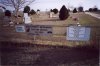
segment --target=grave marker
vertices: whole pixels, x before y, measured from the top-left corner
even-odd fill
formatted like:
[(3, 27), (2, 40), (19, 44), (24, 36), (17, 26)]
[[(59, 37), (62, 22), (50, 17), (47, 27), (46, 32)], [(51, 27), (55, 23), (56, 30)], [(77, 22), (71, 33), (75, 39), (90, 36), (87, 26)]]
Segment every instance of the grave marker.
[(28, 24), (32, 22), (30, 16), (29, 18), (28, 13), (24, 13), (24, 17), (23, 22), (24, 20), (25, 24)]
[(68, 27), (67, 28), (67, 34), (66, 38), (67, 40), (78, 41), (88, 41), (90, 38), (90, 28), (88, 27), (75, 26), (70, 26)]
[(30, 35), (36, 35), (43, 36), (47, 36), (52, 35), (52, 27), (47, 25), (30, 25), (26, 26), (26, 29)]
[(53, 12), (49, 12), (51, 13), (49, 15), (51, 19), (53, 16)]
[(26, 30), (25, 31), (25, 26), (21, 25), (17, 25), (15, 26), (16, 32), (25, 32)]

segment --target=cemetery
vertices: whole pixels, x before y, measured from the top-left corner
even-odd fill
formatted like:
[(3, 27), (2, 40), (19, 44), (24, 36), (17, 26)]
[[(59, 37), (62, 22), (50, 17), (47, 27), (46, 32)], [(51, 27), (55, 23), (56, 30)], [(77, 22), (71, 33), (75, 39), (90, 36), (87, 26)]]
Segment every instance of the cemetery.
[[(60, 44), (63, 45), (69, 45), (71, 47), (73, 45), (87, 45), (85, 44), (89, 45), (94, 43), (90, 41), (94, 40), (93, 36), (97, 35), (96, 36), (95, 39), (95, 43), (96, 41), (98, 45), (99, 43), (99, 25), (100, 27), (99, 23), (98, 25), (99, 19), (97, 19), (88, 15), (87, 15), (83, 13), (75, 13), (77, 14), (70, 13), (70, 15), (68, 19), (64, 21), (63, 20), (59, 20), (59, 17), (49, 17), (49, 15), (52, 15), (45, 12), (43, 14), (41, 11), (39, 18), (38, 15), (30, 15), (29, 17), (27, 13), (25, 13), (24, 12), (23, 17), (19, 17), (16, 22), (15, 20), (16, 18), (12, 16), (13, 17), (9, 17), (5, 16), (3, 19), (3, 22), (0, 23), (2, 23), (1, 26), (3, 30), (4, 28), (4, 31), (11, 31), (11, 35), (15, 35), (16, 37), (11, 38), (9, 34), (9, 38), (10, 38), (14, 40), (14, 39), (18, 38), (16, 39), (20, 39), (20, 38), (24, 40), (24, 38), (29, 37), (31, 37), (26, 39), (31, 40), (29, 41), (33, 42), (33, 39), (29, 39), (32, 38), (34, 38), (34, 35), (33, 35), (29, 35), (28, 36), (27, 29), (31, 30), (31, 28), (33, 31), (33, 34), (34, 34), (34, 31), (35, 30), (35, 32), (39, 32), (37, 31), (36, 30), (37, 29), (41, 32), (39, 29), (43, 30), (40, 28), (38, 28), (40, 24), (40, 27), (45, 26), (49, 26), (51, 27), (50, 32), (52, 32), (52, 36), (48, 36), (44, 35), (45, 36), (36, 35), (35, 37), (38, 45), (38, 42), (40, 45), (43, 41), (43, 45), (45, 42), (46, 44), (50, 42), (50, 44), (54, 44), (57, 45), (55, 44), (56, 42), (59, 46)], [(73, 41), (71, 41), (67, 40), (68, 36), (66, 35), (70, 35), (68, 33), (68, 27), (72, 26), (74, 25), (75, 27), (75, 25), (80, 28), (81, 27), (83, 27), (82, 31), (83, 29), (84, 31), (86, 27), (88, 27), (90, 31), (89, 32), (88, 39), (89, 40), (85, 39), (87, 41), (82, 40), (78, 41), (75, 39), (76, 41), (71, 40)], [(18, 31), (16, 32), (17, 27), (16, 29), (17, 24), (18, 26), (22, 26), (22, 27), (24, 31), (23, 33), (23, 30), (20, 34)], [(20, 36), (17, 37), (17, 33), (18, 33), (18, 35), (24, 34), (21, 36), (25, 35), (23, 38)], [(55, 16), (59, 16), (60, 15), (56, 14), (53, 16), (57, 15)], [(27, 27), (30, 27), (28, 28), (27, 28), (26, 24), (27, 25), (31, 25)], [(75, 17), (79, 19), (77, 20), (75, 20)], [(32, 26), (33, 24), (33, 28), (34, 26), (34, 30), (32, 28)], [(44, 28), (47, 30), (48, 30), (48, 28)], [(83, 31), (85, 34), (87, 33)], [(36, 25), (37, 27), (37, 28), (35, 27)], [(6, 35), (5, 38), (6, 40)], [(85, 18), (86, 17), (88, 18)], [(74, 43), (75, 42), (77, 43)]]
[[(99, 25), (100, 19), (97, 18), (85, 13), (86, 12), (75, 12), (77, 11), (72, 12), (65, 9), (67, 11), (61, 10), (59, 11), (56, 13), (52, 11), (40, 11), (39, 9), (35, 12), (33, 11), (34, 13), (30, 12), (24, 8), (24, 10), (16, 14), (16, 12), (10, 12), (9, 10), (5, 10), (5, 13), (1, 8), (0, 13), (0, 54), (1, 52), (0, 56), (2, 56), (0, 60), (0, 64), (3, 65), (23, 65), (28, 66), (26, 65), (33, 66), (83, 66), (98, 66), (99, 54), (100, 34), (100, 23)], [(63, 5), (61, 9), (67, 8), (64, 6)], [(29, 8), (28, 6), (25, 7)]]

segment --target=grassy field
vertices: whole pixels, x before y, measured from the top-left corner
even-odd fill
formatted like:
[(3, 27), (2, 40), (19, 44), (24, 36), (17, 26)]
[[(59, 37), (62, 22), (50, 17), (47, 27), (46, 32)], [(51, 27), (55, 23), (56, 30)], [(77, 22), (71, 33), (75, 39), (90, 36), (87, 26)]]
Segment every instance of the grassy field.
[[(67, 20), (61, 21), (60, 21), (58, 17), (53, 18), (49, 18), (49, 16), (48, 15), (44, 16), (43, 15), (38, 18), (37, 19), (36, 15), (31, 16), (33, 24), (42, 24), (55, 25), (61, 25), (59, 26), (63, 25), (61, 26), (66, 26), (70, 24), (74, 24), (77, 22), (73, 21), (74, 20), (70, 17), (76, 17), (80, 19), (79, 20), (78, 22), (82, 25), (95, 26), (100, 26), (98, 23), (100, 22), (100, 20), (91, 16), (87, 15), (83, 13), (74, 13), (76, 14), (70, 13), (70, 16)], [(58, 15), (57, 14), (57, 16), (58, 16)]]
[[(70, 13), (70, 15), (68, 19), (63, 21), (60, 21), (58, 17), (54, 18), (49, 18), (49, 17), (47, 14), (44, 18), (42, 14), (42, 17), (37, 18), (35, 22), (36, 14), (35, 16), (31, 16), (33, 21), (33, 25), (49, 25), (53, 26), (53, 30), (54, 36), (48, 39), (50, 40), (51, 40), (51, 39), (56, 41), (57, 37), (58, 37), (59, 41), (58, 39), (58, 42), (62, 42), (63, 40), (65, 41), (67, 40), (63, 38), (65, 38), (66, 30), (66, 26), (70, 25), (71, 24), (76, 24), (77, 22), (73, 20), (73, 17), (75, 17), (79, 18), (79, 21), (78, 22), (83, 26), (87, 26), (91, 28), (91, 34), (90, 41), (89, 42), (85, 42), (85, 44), (88, 43), (96, 44), (96, 43), (99, 44), (100, 42), (99, 43), (97, 42), (100, 41), (100, 26), (99, 22), (100, 24), (100, 19), (95, 18), (89, 15), (87, 15), (83, 13), (74, 13), (76, 14)], [(75, 42), (71, 42), (67, 41), (67, 44), (69, 43), (70, 45), (74, 43)], [(41, 38), (46, 40), (49, 38)], [(79, 44), (83, 43), (84, 45), (84, 42), (80, 42)], [(66, 43), (62, 43), (65, 44), (66, 44)], [(55, 37), (56, 39), (54, 39)]]

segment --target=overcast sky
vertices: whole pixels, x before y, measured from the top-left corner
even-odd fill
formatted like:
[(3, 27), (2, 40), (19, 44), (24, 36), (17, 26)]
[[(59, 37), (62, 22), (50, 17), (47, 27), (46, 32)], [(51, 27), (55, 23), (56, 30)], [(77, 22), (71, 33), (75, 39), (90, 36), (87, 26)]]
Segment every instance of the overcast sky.
[(59, 9), (63, 6), (61, 5), (65, 5), (68, 9), (68, 6), (70, 8), (82, 6), (84, 7), (84, 10), (86, 10), (91, 7), (91, 8), (95, 6), (97, 6), (100, 10), (100, 0), (37, 0), (30, 5), (31, 9), (38, 10), (36, 9), (40, 9), (42, 11), (49, 10), (55, 8)]
[[(32, 5), (29, 5), (31, 9), (38, 10), (36, 9), (41, 9), (39, 10), (44, 11), (56, 8), (59, 9), (64, 5), (68, 8), (69, 8), (73, 9), (74, 7), (78, 8), (76, 7), (83, 6), (84, 8), (84, 10), (88, 10), (88, 9), (93, 7), (96, 6), (100, 9), (100, 0), (37, 0), (34, 2), (30, 4)], [(10, 10), (13, 8), (6, 8)], [(6, 5), (6, 7), (7, 7), (7, 6)]]

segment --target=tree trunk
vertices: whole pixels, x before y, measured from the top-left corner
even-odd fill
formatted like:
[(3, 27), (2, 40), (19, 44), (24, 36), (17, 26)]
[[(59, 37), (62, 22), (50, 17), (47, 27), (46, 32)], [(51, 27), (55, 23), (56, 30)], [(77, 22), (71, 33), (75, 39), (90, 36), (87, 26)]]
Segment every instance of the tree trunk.
[(18, 20), (18, 11), (20, 10), (16, 9), (15, 10), (15, 14), (16, 18), (15, 19), (15, 23), (19, 24), (17, 23), (19, 23)]
[(18, 17), (18, 11), (20, 10), (16, 9), (15, 12), (16, 17)]

